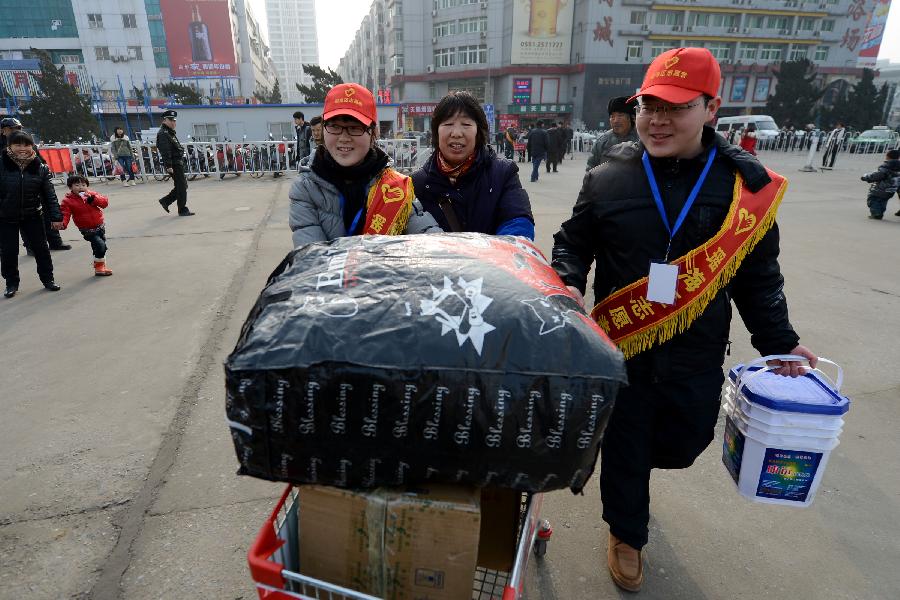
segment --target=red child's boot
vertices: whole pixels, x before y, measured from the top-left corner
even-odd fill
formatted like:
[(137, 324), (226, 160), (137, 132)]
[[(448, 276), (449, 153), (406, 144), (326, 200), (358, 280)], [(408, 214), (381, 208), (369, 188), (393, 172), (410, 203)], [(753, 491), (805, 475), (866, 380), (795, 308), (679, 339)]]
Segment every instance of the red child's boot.
[(95, 276), (109, 276), (113, 274), (112, 270), (107, 269), (106, 265), (105, 260), (101, 259), (99, 260), (95, 259), (93, 265), (94, 263), (94, 272)]

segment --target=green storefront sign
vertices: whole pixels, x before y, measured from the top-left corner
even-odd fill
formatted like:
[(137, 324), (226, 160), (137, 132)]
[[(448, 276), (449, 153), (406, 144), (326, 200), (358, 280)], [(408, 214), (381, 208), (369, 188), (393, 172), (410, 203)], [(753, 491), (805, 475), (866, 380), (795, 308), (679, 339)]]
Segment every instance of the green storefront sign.
[(573, 109), (573, 104), (508, 104), (508, 114), (513, 114), (566, 113), (571, 113)]

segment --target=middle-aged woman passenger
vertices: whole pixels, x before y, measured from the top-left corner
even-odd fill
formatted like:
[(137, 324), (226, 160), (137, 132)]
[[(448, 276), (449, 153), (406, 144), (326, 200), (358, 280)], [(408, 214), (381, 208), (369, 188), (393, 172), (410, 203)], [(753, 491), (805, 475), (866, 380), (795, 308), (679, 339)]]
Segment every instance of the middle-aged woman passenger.
[(521, 236), (534, 240), (534, 221), (528, 195), (519, 182), (517, 163), (499, 156), (487, 145), (489, 130), (485, 115), (476, 99), (469, 92), (460, 91), (445, 96), (434, 109), (431, 128), (434, 151), (423, 167), (413, 174), (414, 189), (417, 197), (445, 231), (462, 231)]
[(53, 266), (44, 226), (42, 214), (46, 211), (52, 228), (61, 228), (63, 219), (48, 167), (37, 157), (31, 136), (23, 131), (15, 131), (7, 138), (8, 146), (0, 158), (0, 270), (5, 281), (5, 298), (12, 298), (18, 290), (20, 282), (18, 266), (18, 241), (20, 231), (29, 248), (34, 254), (39, 277), (47, 291), (57, 291), (61, 288), (54, 281)]

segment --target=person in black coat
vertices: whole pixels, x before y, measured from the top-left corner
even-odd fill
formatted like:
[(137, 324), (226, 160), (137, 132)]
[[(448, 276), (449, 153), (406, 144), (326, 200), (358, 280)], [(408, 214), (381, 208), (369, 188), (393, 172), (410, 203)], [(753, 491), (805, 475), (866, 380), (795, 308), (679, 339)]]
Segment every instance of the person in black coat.
[(533, 167), (531, 177), (532, 182), (538, 181), (539, 177), (539, 168), (541, 161), (547, 157), (550, 146), (549, 142), (548, 133), (543, 129), (544, 121), (539, 120), (534, 128), (529, 131), (526, 137), (527, 141), (527, 147)]
[(515, 235), (534, 239), (534, 221), (527, 192), (522, 188), (518, 175), (518, 167), (515, 162), (498, 156), (488, 144), (488, 122), (477, 100), (467, 92), (455, 92), (443, 98), (434, 109), (431, 128), (434, 151), (424, 165), (412, 175), (415, 193), (425, 209), (432, 215), (444, 231), (467, 231), (501, 235)]
[(186, 204), (187, 200), (187, 183), (184, 166), (184, 149), (176, 134), (177, 112), (173, 110), (166, 110), (162, 116), (162, 124), (157, 134), (156, 145), (163, 165), (168, 173), (172, 178), (174, 185), (172, 190), (165, 196), (158, 201), (167, 214), (172, 203), (177, 203), (178, 216), (191, 216), (196, 214), (189, 210)]
[(18, 242), (20, 233), (34, 253), (39, 278), (47, 290), (57, 291), (61, 288), (55, 283), (52, 260), (44, 229), (43, 213), (47, 213), (54, 229), (62, 227), (62, 216), (56, 194), (52, 184), (49, 168), (38, 159), (33, 148), (33, 138), (25, 132), (18, 131), (9, 135), (7, 148), (0, 157), (0, 271), (5, 282), (5, 298), (11, 298), (17, 293), (20, 283), (18, 264)]

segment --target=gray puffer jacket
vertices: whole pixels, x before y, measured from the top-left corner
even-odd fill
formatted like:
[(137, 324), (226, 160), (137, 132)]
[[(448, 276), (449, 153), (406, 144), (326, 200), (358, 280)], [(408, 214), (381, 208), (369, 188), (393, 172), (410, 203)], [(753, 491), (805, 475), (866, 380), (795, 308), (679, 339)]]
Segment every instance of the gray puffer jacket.
[[(300, 175), (293, 183), (289, 192), (290, 204), (289, 224), (291, 228), (294, 248), (313, 242), (327, 241), (346, 236), (347, 232), (341, 210), (340, 193), (337, 188), (307, 167), (301, 167)], [(433, 217), (424, 208), (416, 198), (413, 203), (405, 234), (438, 233), (443, 232)], [(368, 183), (366, 194), (381, 175), (380, 173)]]

